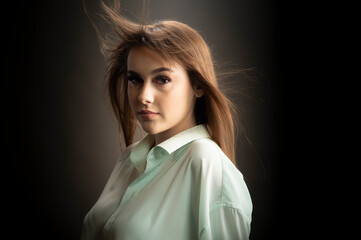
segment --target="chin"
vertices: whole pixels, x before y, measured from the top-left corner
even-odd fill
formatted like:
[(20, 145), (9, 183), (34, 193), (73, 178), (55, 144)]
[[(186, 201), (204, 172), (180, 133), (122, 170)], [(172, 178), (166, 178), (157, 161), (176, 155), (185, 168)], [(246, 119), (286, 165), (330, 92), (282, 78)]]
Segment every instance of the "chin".
[(158, 127), (156, 126), (154, 125), (156, 124), (146, 123), (141, 123), (142, 128), (146, 133), (155, 135), (156, 134), (160, 132)]

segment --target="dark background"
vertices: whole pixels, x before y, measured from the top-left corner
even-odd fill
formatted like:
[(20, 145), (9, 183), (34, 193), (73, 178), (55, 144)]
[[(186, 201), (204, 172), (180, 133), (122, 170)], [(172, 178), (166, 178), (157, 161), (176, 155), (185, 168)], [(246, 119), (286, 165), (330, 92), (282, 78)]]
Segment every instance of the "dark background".
[[(37, 239), (79, 239), (82, 220), (99, 196), (120, 153), (118, 144), (117, 125), (104, 96), (103, 81), (105, 62), (100, 52), (95, 31), (84, 12), (82, 1), (18, 1), (4, 5), (2, 10), (3, 36), (2, 92), (3, 118), (3, 156), (2, 179), (4, 204), (3, 209), (6, 214), (6, 230), (13, 234), (13, 239), (29, 237)], [(154, 0), (149, 3), (151, 20), (170, 18), (183, 22), (198, 30), (210, 46), (219, 65), (228, 62), (235, 66), (255, 68), (257, 81), (247, 81), (249, 97), (243, 98), (244, 118), (248, 135), (252, 142), (252, 147), (238, 146), (237, 160), (250, 191), (254, 206), (251, 239), (281, 239), (289, 224), (282, 214), (288, 211), (288, 202), (282, 183), (284, 157), (281, 153), (283, 111), (281, 103), (285, 77), (288, 71), (283, 70), (291, 65), (283, 56), (289, 47), (288, 43), (289, 17), (286, 13), (287, 7), (283, 2), (274, 0), (228, 0), (216, 1), (204, 0), (168, 1)], [(137, 13), (141, 5), (130, 1), (123, 1), (125, 7)], [(97, 9), (96, 1), (85, 1), (90, 10)], [(245, 87), (244, 83), (240, 82), (239, 87)], [(235, 102), (240, 105), (238, 97)]]

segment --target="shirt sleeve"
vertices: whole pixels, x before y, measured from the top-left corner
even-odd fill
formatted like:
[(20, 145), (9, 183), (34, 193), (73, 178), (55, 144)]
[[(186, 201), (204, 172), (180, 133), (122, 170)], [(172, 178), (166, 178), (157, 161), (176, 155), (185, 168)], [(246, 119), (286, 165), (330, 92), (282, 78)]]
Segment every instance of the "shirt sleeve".
[(193, 195), (193, 208), (195, 212), (195, 218), (198, 223), (198, 239), (203, 240), (212, 240), (216, 239), (227, 240), (249, 240), (252, 211), (252, 204), (249, 192), (241, 173), (220, 149), (215, 143), (207, 140), (197, 141), (194, 145), (196, 151), (192, 154), (193, 159), (192, 164), (193, 180), (195, 188)]
[(209, 226), (206, 226), (202, 231), (200, 237), (201, 240), (217, 239), (228, 240), (248, 240), (250, 233), (250, 219), (245, 215), (238, 209), (230, 205), (221, 204), (212, 209), (209, 216), (210, 217)]

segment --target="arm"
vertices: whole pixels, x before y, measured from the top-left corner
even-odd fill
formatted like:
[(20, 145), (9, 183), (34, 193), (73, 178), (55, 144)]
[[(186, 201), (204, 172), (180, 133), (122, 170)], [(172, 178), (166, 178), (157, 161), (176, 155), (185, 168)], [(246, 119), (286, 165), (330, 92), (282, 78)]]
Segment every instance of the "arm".
[(240, 209), (236, 208), (231, 205), (223, 204), (218, 204), (210, 210), (209, 218), (209, 222), (208, 226), (204, 227), (201, 232), (199, 239), (206, 240), (213, 239), (217, 239), (228, 240), (226, 239), (235, 240), (248, 240), (250, 233), (250, 224), (251, 220), (250, 217), (243, 213)]
[(198, 221), (198, 239), (206, 240), (211, 239), (220, 239), (225, 240), (229, 239), (248, 240), (250, 235), (251, 227), (252, 203), (248, 189), (241, 173), (216, 145), (208, 141), (198, 141), (197, 154), (193, 155), (194, 159), (192, 166), (193, 177), (196, 188), (194, 192), (194, 204), (195, 216)]

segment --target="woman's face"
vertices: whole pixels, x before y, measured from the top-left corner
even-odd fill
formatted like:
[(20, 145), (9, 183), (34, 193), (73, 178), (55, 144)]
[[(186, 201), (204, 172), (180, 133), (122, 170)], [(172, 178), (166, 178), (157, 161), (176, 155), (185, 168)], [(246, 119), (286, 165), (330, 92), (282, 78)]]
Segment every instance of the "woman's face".
[(142, 126), (143, 130), (150, 134), (155, 134), (156, 145), (180, 132), (196, 125), (194, 112), (194, 108), (196, 97), (196, 92), (199, 96), (199, 90), (194, 91), (186, 71), (183, 67), (175, 63), (170, 65), (157, 54), (143, 46), (131, 49), (127, 61), (128, 73), (127, 71), (128, 86), (127, 90), (129, 102), (133, 113)]

